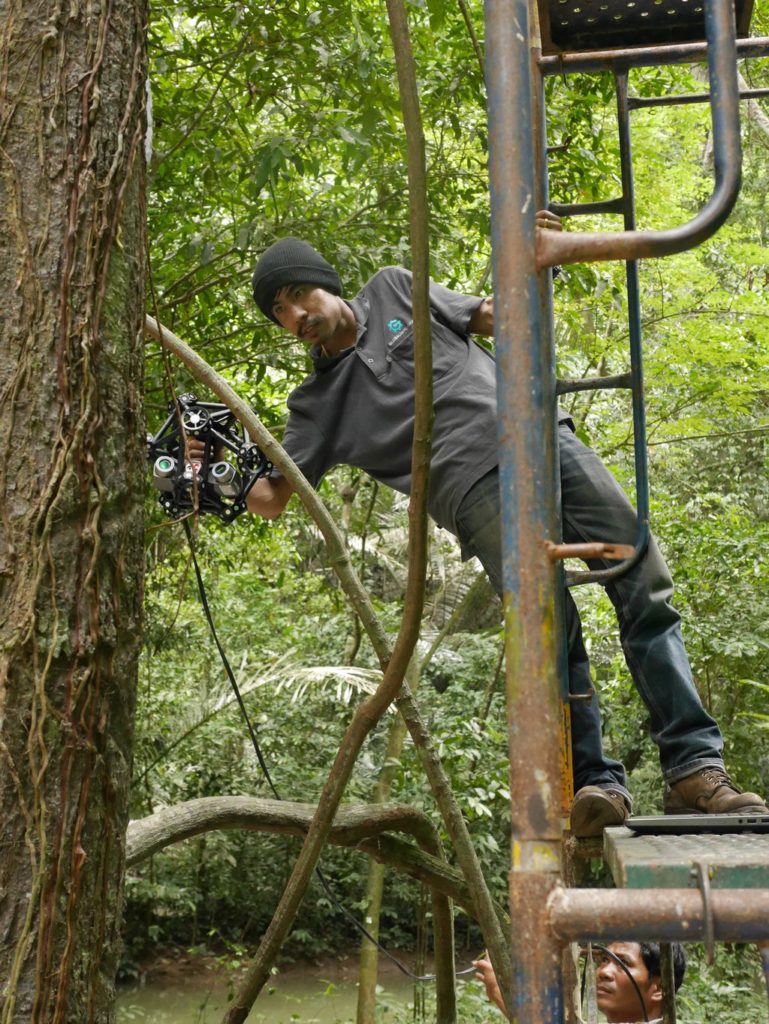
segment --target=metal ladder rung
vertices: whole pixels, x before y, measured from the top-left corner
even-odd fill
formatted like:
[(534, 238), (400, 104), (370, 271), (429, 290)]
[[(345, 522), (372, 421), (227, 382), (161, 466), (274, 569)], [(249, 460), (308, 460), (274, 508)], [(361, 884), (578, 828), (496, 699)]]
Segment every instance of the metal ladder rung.
[(545, 546), (550, 560), (554, 562), (570, 558), (615, 560), (619, 561), (631, 558), (636, 553), (633, 545), (605, 542), (562, 543), (556, 544), (551, 541), (546, 541)]
[(619, 197), (614, 199), (583, 203), (568, 204), (551, 202), (548, 207), (551, 212), (560, 217), (584, 216), (606, 214), (617, 214), (622, 215), (626, 210), (624, 197)]
[(583, 391), (595, 390), (628, 389), (633, 389), (633, 380), (630, 371), (623, 374), (601, 377), (593, 377), (574, 379), (559, 379), (556, 383), (556, 394), (559, 395)]

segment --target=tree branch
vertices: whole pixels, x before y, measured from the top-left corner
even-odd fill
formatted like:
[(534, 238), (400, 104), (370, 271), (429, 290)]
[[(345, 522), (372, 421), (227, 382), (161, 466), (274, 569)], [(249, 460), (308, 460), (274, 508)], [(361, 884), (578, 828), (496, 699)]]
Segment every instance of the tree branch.
[[(238, 796), (220, 796), (196, 799), (162, 809), (147, 817), (130, 822), (127, 835), (127, 867), (134, 867), (172, 845), (211, 831), (240, 829), (262, 833), (304, 836), (315, 812), (315, 805)], [(472, 897), (461, 873), (441, 858), (430, 855), (391, 833), (400, 832), (429, 841), (436, 835), (433, 824), (426, 815), (409, 806), (390, 803), (372, 805), (349, 805), (338, 808), (328, 840), (334, 845), (359, 850), (453, 900), (475, 919), (476, 913)], [(502, 928), (509, 923), (504, 908), (494, 904)]]
[(458, 0), (459, 6), (478, 62), (482, 77), (485, 77), (485, 63), (481, 47), (472, 20), (466, 0)]
[[(316, 810), (315, 804), (240, 796), (220, 796), (195, 799), (163, 808), (149, 816), (130, 822), (127, 837), (127, 866), (134, 866), (171, 845), (204, 833), (217, 830), (240, 829), (302, 837), (306, 834)], [(388, 831), (404, 832), (430, 844), (438, 841), (437, 829), (424, 813), (410, 806), (392, 803), (382, 803), (374, 805), (363, 804), (340, 807), (333, 821), (331, 841), (336, 845), (356, 847), (365, 839), (370, 839)]]

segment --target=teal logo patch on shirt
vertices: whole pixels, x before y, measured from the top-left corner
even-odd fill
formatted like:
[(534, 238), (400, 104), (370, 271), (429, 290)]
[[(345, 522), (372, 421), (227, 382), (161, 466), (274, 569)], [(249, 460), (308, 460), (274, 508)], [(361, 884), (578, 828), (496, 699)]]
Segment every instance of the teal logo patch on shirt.
[(403, 329), (405, 325), (400, 319), (394, 318), (387, 323), (387, 327), (390, 332), (395, 333)]

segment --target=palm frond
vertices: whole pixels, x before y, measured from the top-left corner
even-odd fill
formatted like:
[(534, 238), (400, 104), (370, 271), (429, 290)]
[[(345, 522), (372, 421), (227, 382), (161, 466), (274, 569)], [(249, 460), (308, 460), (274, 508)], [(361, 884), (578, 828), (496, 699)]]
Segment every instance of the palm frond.
[(333, 695), (336, 700), (348, 705), (355, 696), (374, 693), (382, 677), (381, 670), (345, 665), (332, 665), (328, 666), (307, 666), (297, 667), (282, 672), (276, 687), (276, 692), (291, 690), (291, 703), (299, 702), (314, 693), (319, 693), (324, 696)]

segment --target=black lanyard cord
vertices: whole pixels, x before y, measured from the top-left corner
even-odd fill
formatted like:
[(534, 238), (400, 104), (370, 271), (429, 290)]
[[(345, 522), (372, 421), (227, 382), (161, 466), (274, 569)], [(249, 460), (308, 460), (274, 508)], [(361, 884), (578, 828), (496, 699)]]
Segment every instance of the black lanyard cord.
[(184, 518), (182, 522), (189, 545), (200, 597), (206, 619), (242, 715), (248, 730), (257, 759), (266, 780), (276, 800), (282, 800), (273, 782), (259, 745), (255, 730), (251, 722), (236, 680), (228, 659), (218, 637), (208, 602), (188, 519)]

